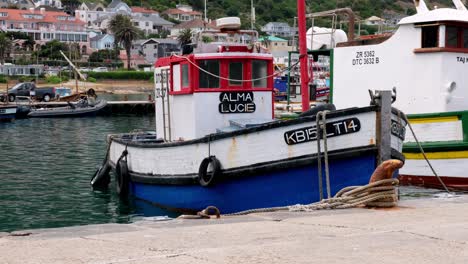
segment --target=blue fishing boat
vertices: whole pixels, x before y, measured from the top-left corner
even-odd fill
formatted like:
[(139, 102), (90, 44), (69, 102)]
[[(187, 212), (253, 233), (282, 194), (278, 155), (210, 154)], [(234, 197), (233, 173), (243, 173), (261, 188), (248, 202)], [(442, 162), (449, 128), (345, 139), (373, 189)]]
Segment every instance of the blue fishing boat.
[[(156, 62), (154, 75), (156, 100), (156, 133), (135, 133), (112, 135), (108, 137), (108, 152), (104, 163), (92, 179), (92, 186), (105, 185), (109, 182), (109, 170), (114, 170), (116, 189), (120, 196), (132, 195), (165, 208), (187, 212), (195, 212), (214, 205), (223, 213), (231, 213), (249, 209), (312, 203), (323, 198), (320, 190), (329, 188), (332, 194), (347, 186), (367, 184), (372, 173), (381, 162), (390, 159), (404, 160), (401, 153), (406, 124), (398, 110), (391, 107), (392, 91), (380, 91), (373, 97), (372, 104), (367, 107), (336, 110), (332, 104), (323, 104), (306, 111), (298, 118), (291, 120), (274, 120), (273, 57), (256, 42), (256, 32), (251, 30), (240, 30), (238, 18), (225, 18), (217, 21), (220, 30), (203, 32), (196, 35), (194, 49), (185, 54), (160, 59)], [(208, 44), (200, 40), (207, 38), (213, 39)]]

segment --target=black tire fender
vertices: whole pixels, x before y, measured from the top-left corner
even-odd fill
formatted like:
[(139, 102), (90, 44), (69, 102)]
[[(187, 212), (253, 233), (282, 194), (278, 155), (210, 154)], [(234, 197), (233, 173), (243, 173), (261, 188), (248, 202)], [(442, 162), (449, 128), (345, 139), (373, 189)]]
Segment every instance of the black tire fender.
[(9, 94), (8, 97), (8, 101), (10, 102), (14, 102), (16, 99), (16, 95), (14, 94)]
[(110, 181), (110, 177), (109, 172), (111, 168), (110, 164), (107, 161), (105, 164), (100, 166), (96, 171), (91, 179), (90, 183), (93, 188), (106, 188), (108, 185)]
[[(199, 184), (204, 187), (207, 187), (213, 185), (219, 178), (221, 171), (221, 165), (218, 159), (214, 156), (210, 156), (208, 157), (203, 159), (199, 167), (198, 178)], [(212, 171), (208, 172), (208, 168), (211, 163), (211, 165)]]
[(126, 158), (122, 157), (121, 156), (117, 162), (115, 170), (116, 180), (116, 190), (119, 195), (121, 198), (125, 198), (128, 196), (129, 192), (129, 185), (130, 177)]

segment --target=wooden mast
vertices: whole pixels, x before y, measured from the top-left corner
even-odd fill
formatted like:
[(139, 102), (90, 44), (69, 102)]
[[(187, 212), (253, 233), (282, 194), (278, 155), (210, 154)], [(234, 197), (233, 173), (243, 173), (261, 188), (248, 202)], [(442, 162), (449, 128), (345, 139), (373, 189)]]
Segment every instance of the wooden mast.
[(305, 6), (305, 0), (297, 0), (298, 23), (299, 39), (299, 50), (300, 58), (299, 56), (300, 64), (301, 79), (300, 81), (301, 85), (302, 103), (302, 110), (303, 112), (308, 110), (310, 106), (309, 105), (309, 87), (308, 82), (309, 84), (308, 67), (308, 60), (306, 40), (306, 29)]

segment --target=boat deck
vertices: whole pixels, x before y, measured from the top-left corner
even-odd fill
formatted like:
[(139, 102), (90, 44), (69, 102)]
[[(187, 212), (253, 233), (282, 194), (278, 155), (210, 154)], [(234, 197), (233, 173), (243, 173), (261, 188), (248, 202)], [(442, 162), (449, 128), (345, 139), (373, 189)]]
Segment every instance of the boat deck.
[[(413, 199), (400, 201), (399, 207), (387, 210), (365, 209), (328, 210), (305, 213), (279, 212), (247, 215), (206, 220), (196, 220), (180, 219), (159, 221), (155, 218), (143, 218), (134, 224), (116, 224), (94, 225), (52, 229), (33, 230), (17, 232), (18, 236), (13, 236), (8, 233), (0, 233), (0, 250), (3, 262), (10, 263), (228, 263), (404, 263), (465, 263), (468, 258), (468, 231), (466, 227), (468, 196), (446, 197), (440, 198)], [(28, 248), (28, 254), (24, 256), (24, 248)], [(27, 237), (18, 235), (30, 233)]]

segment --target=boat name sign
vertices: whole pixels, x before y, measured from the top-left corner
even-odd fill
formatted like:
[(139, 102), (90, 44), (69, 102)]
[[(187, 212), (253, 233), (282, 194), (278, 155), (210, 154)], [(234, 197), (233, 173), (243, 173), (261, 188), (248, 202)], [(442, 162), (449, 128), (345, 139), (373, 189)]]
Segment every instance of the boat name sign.
[(394, 120), (391, 120), (391, 134), (392, 134), (397, 137), (403, 140), (405, 139), (406, 129), (401, 123)]
[(238, 113), (251, 113), (255, 112), (256, 106), (254, 102), (254, 96), (253, 92), (221, 92), (219, 98), (220, 102), (219, 107), (219, 111), (221, 114)]
[[(353, 117), (353, 118), (330, 122), (326, 124), (327, 138), (334, 137), (357, 132), (360, 131), (361, 126), (360, 122), (358, 118)], [(284, 133), (284, 138), (287, 145), (293, 145), (313, 141), (317, 140), (317, 131), (316, 126), (309, 126), (311, 127), (306, 127), (288, 131)]]

